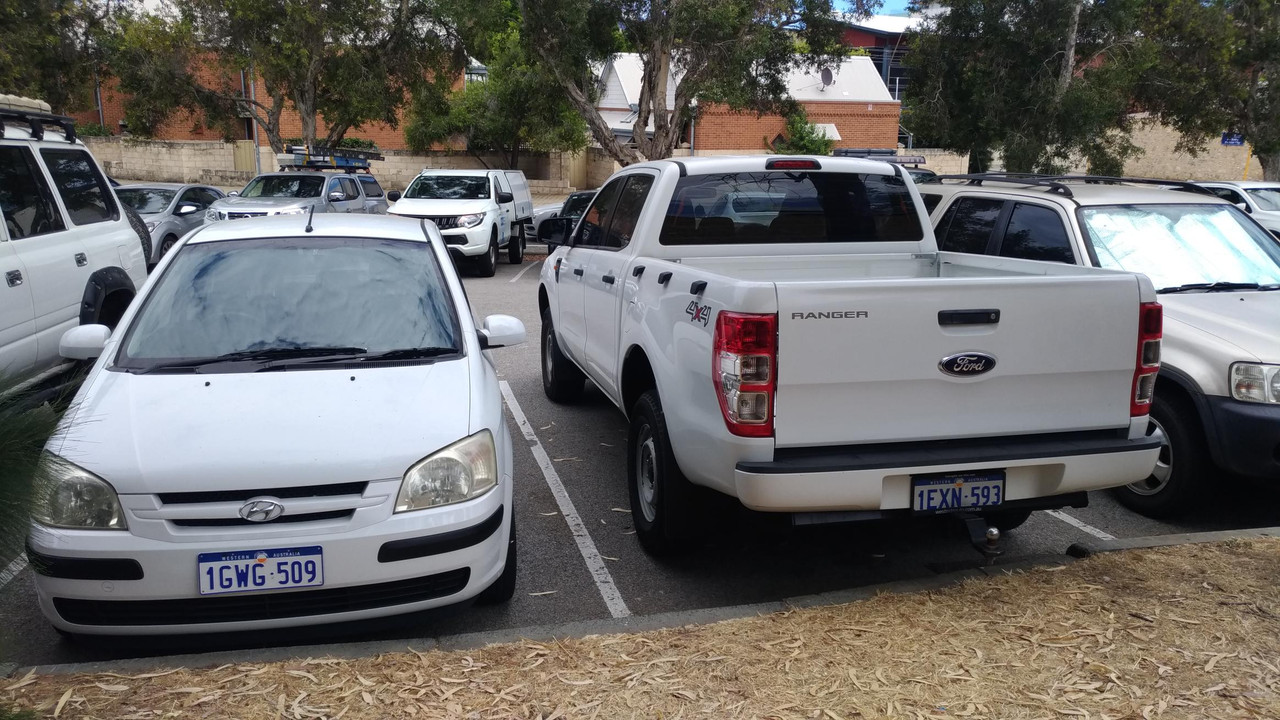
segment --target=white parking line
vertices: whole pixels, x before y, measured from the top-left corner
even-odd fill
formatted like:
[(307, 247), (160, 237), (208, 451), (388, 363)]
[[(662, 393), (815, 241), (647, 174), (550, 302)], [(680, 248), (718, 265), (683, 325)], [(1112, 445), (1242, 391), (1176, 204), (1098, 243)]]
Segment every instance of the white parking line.
[(1092, 526), (1062, 511), (1054, 510), (1046, 510), (1047, 514), (1060, 520), (1102, 540), (1110, 540), (1115, 539), (1115, 536)]
[(519, 405), (507, 381), (500, 381), (500, 388), (507, 405), (523, 435), (530, 444), (530, 448), (558, 505), (562, 515), (565, 519), (576, 542), (580, 552), (609, 611), (614, 618), (627, 617), (631, 615), (604, 561), (560, 479), (552, 463)]
[(3, 569), (0, 573), (0, 591), (6, 586), (27, 566), (28, 562), (25, 554), (20, 554)]
[(520, 279), (521, 275), (522, 276), (531, 269), (540, 265), (545, 259), (544, 260), (534, 263), (528, 265), (524, 268), (508, 281), (509, 283), (513, 283)]

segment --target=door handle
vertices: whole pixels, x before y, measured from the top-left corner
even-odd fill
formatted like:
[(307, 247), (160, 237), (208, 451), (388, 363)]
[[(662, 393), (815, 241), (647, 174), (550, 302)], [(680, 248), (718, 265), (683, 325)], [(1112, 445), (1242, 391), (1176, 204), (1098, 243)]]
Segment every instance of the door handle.
[(88, 265), (86, 253), (76, 253), (74, 257), (76, 265), (80, 267)]
[(22, 285), (23, 281), (23, 277), (21, 271), (17, 270), (6, 271), (6, 280), (9, 287), (16, 287)]
[(584, 275), (584, 271), (583, 268), (574, 268), (573, 271), (574, 275), (578, 276), (580, 277)]
[(616, 279), (613, 275), (604, 275), (602, 278), (603, 282), (611, 285), (615, 283)]

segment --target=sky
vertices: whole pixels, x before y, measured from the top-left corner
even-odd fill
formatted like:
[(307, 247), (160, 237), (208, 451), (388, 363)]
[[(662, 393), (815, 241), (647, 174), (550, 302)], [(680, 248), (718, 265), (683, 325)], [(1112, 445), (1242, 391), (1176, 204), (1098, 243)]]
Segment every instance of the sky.
[(909, 0), (885, 0), (877, 13), (882, 14), (904, 14), (906, 13)]

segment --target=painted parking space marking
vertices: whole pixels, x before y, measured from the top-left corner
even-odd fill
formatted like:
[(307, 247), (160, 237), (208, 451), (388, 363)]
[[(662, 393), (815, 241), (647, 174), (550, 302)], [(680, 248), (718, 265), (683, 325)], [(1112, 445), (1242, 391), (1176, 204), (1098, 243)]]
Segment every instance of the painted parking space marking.
[(2, 590), (27, 566), (28, 562), (25, 554), (20, 554), (3, 569), (0, 573), (0, 590)]
[(515, 397), (508, 382), (500, 381), (500, 388), (509, 410), (525, 438), (529, 442), (531, 450), (566, 522), (591, 575), (609, 611), (614, 618), (629, 617), (631, 613), (620, 593), (604, 561), (557, 473), (552, 462), (532, 428)]
[(507, 282), (514, 283), (520, 279), (524, 274), (535, 267), (538, 267), (544, 261), (540, 261), (536, 263), (531, 263), (521, 270), (513, 277)]
[(1103, 540), (1110, 540), (1115, 539), (1115, 536), (1092, 526), (1062, 511), (1056, 510), (1046, 510), (1046, 514), (1056, 518), (1093, 536)]

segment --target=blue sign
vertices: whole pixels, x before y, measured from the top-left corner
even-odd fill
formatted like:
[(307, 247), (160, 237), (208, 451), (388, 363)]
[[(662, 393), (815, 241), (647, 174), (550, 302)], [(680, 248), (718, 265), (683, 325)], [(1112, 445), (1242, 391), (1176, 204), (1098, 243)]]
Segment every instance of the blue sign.
[(1225, 132), (1222, 133), (1221, 144), (1225, 146), (1242, 146), (1244, 143), (1244, 138), (1241, 133)]

